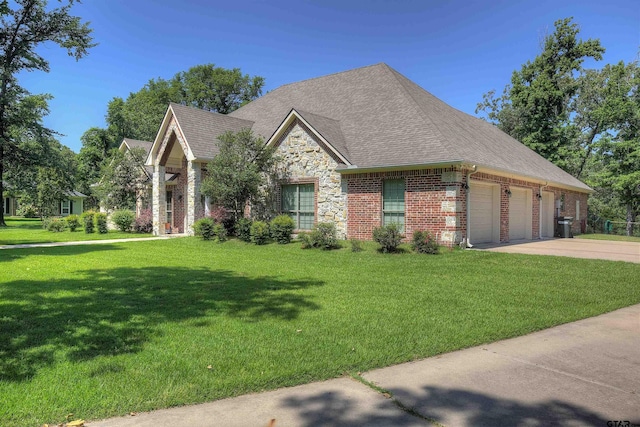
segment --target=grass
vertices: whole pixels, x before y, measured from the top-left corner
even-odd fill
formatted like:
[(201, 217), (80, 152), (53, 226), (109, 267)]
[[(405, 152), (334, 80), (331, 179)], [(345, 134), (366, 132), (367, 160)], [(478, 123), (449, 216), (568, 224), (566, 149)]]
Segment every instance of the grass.
[(640, 242), (640, 237), (630, 236), (625, 236), (609, 234), (583, 234), (574, 236), (577, 238), (595, 240), (621, 241), (630, 242)]
[(158, 241), (0, 251), (0, 426), (31, 426), (63, 422), (70, 412), (76, 418), (93, 419), (205, 401), (351, 374), (514, 336), (640, 303), (639, 266), (631, 263), (453, 250), (437, 256), (378, 253), (371, 244), (365, 244), (365, 252), (353, 253), (348, 247), (337, 251), (301, 250), (299, 244), (254, 246), (234, 240), (221, 244), (187, 238)]
[(0, 227), (0, 245), (7, 245), (37, 243), (80, 241), (94, 240), (117, 239), (137, 237), (151, 237), (150, 234), (127, 233), (111, 230), (105, 234), (94, 233), (90, 234), (85, 233), (82, 227), (73, 232), (66, 230), (62, 232), (52, 232), (42, 229), (42, 220), (27, 218), (10, 218), (4, 219), (8, 227)]

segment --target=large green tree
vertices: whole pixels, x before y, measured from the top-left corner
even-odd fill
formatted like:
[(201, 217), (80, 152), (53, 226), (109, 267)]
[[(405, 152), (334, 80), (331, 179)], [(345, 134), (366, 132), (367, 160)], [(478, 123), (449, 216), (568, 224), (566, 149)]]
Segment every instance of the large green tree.
[(593, 178), (593, 182), (596, 187), (608, 189), (615, 196), (615, 200), (624, 208), (627, 225), (626, 230), (627, 235), (633, 234), (635, 220), (640, 213), (640, 68), (638, 62), (628, 64), (620, 63), (602, 70), (600, 79), (607, 79), (613, 89), (607, 90), (606, 95), (611, 105), (606, 111), (606, 119), (612, 122), (612, 132), (610, 136), (602, 139), (598, 144), (596, 156), (601, 163), (597, 172)]
[(584, 41), (578, 38), (579, 28), (569, 17), (555, 22), (555, 31), (544, 38), (542, 52), (532, 61), (528, 61), (518, 70), (513, 72), (510, 85), (505, 88), (501, 96), (496, 97), (495, 91), (485, 94), (476, 111), (482, 111), (488, 120), (544, 157), (561, 167), (568, 170), (575, 161), (572, 157), (574, 152), (579, 131), (573, 123), (571, 106), (580, 86), (577, 76), (582, 70), (583, 62), (588, 58), (600, 60), (604, 51), (598, 40), (591, 39)]
[[(20, 151), (19, 146), (13, 136), (21, 131), (39, 133), (43, 132), (42, 119), (43, 107), (32, 111), (23, 107), (33, 100), (27, 90), (19, 85), (16, 76), (22, 71), (49, 71), (49, 63), (40, 53), (39, 47), (50, 42), (63, 48), (77, 60), (86, 55), (92, 46), (91, 29), (77, 17), (70, 14), (72, 7), (76, 1), (70, 0), (61, 3), (60, 7), (48, 8), (46, 0), (16, 0), (9, 2), (5, 0), (0, 3), (0, 161), (0, 195), (3, 191), (3, 174), (8, 161), (21, 162), (21, 157), (15, 154)], [(0, 226), (6, 226), (3, 213), (0, 209)]]
[(144, 172), (144, 165), (146, 158), (146, 153), (144, 149), (140, 148), (134, 148), (125, 152), (114, 151), (111, 157), (103, 169), (101, 181), (95, 186), (95, 193), (100, 200), (102, 206), (108, 210), (127, 209), (135, 209), (137, 200), (146, 197), (146, 185), (147, 177)]
[(206, 177), (203, 179), (201, 192), (210, 198), (212, 205), (224, 207), (232, 212), (236, 221), (244, 216), (246, 206), (250, 204), (258, 210), (260, 205), (264, 205), (266, 196), (265, 187), (268, 182), (268, 177), (272, 175), (277, 162), (273, 148), (266, 147), (262, 138), (254, 136), (250, 129), (245, 129), (236, 133), (228, 132), (218, 137), (218, 144), (219, 152), (212, 161), (208, 164)]

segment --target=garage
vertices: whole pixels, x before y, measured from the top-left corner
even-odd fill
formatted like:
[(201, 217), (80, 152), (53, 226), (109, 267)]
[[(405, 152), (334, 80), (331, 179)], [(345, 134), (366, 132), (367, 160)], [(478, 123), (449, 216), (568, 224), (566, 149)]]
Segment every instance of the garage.
[(527, 189), (511, 187), (510, 190), (511, 193), (509, 197), (509, 240), (532, 239), (532, 218), (531, 195), (531, 190)]
[(469, 234), (470, 242), (474, 244), (481, 243), (499, 242), (500, 238), (499, 231), (499, 185), (472, 183), (470, 190), (470, 227)]
[(550, 192), (542, 191), (541, 208), (541, 237), (550, 238), (554, 236), (554, 193)]

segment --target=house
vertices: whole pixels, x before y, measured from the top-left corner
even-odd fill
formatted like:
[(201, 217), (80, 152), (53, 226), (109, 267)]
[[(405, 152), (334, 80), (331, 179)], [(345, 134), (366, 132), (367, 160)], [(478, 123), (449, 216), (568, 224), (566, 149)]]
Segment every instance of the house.
[[(84, 208), (83, 206), (84, 200), (87, 196), (74, 190), (75, 191), (67, 191), (64, 198), (57, 207), (55, 215), (62, 216), (67, 216), (72, 214), (81, 215)], [(2, 206), (3, 212), (5, 216), (16, 216), (18, 213), (20, 196), (19, 195), (7, 193), (2, 199), (3, 201)], [(5, 188), (12, 188), (6, 183), (4, 183)]]
[(491, 124), (452, 108), (384, 63), (281, 86), (226, 116), (171, 103), (147, 158), (147, 166), (153, 167), (152, 202), (155, 234), (163, 234), (165, 222), (170, 222), (175, 231), (190, 233), (195, 220), (204, 214), (207, 201), (199, 192), (206, 165), (217, 153), (216, 137), (225, 132), (249, 128), (277, 150), (289, 178), (279, 187), (278, 210), (293, 216), (298, 230), (309, 230), (316, 222), (334, 222), (342, 238), (371, 239), (373, 228), (390, 223), (399, 223), (408, 237), (415, 230), (429, 230), (441, 243), (452, 245), (462, 241), (471, 243), (504, 242), (553, 236), (555, 216), (575, 216), (574, 232), (580, 232), (580, 222), (586, 220), (587, 197), (591, 189)]

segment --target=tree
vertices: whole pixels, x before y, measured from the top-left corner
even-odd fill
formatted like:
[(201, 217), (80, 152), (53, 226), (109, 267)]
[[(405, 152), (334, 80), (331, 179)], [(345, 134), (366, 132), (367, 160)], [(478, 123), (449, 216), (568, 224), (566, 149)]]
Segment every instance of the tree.
[(575, 147), (578, 131), (571, 121), (571, 104), (579, 89), (579, 82), (576, 77), (582, 70), (582, 65), (585, 59), (590, 58), (601, 60), (604, 50), (599, 41), (591, 39), (584, 41), (578, 38), (579, 28), (569, 17), (555, 22), (555, 32), (545, 37), (542, 52), (532, 61), (527, 61), (519, 71), (514, 71), (511, 80), (511, 84), (506, 87), (501, 97), (495, 99), (495, 90), (483, 95), (483, 102), (479, 103), (476, 112), (483, 111), (488, 120), (544, 157), (566, 170), (571, 162), (570, 158)]
[(277, 162), (273, 148), (266, 147), (262, 138), (254, 136), (250, 129), (245, 129), (236, 133), (228, 132), (218, 137), (218, 144), (219, 152), (209, 164), (207, 170), (207, 176), (203, 179), (201, 192), (210, 198), (212, 204), (229, 209), (233, 214), (236, 221), (244, 216), (246, 207), (250, 202), (252, 206), (263, 204), (265, 196), (263, 188), (268, 182), (268, 177), (272, 172)]
[[(49, 9), (45, 0), (16, 0), (10, 3), (5, 1), (1, 3), (0, 14), (0, 186), (0, 194), (3, 193), (2, 180), (7, 162), (7, 156), (15, 150), (17, 143), (11, 136), (18, 128), (25, 132), (44, 133), (41, 121), (42, 106), (34, 112), (23, 107), (33, 100), (28, 91), (19, 86), (16, 77), (21, 71), (49, 71), (49, 62), (38, 53), (38, 48), (47, 42), (52, 42), (63, 48), (77, 60), (85, 56), (92, 45), (91, 30), (86, 23), (81, 23), (80, 18), (70, 15), (70, 10), (75, 1), (69, 0), (60, 7)], [(6, 226), (3, 212), (0, 210), (0, 226)], [(19, 157), (14, 156), (13, 161), (20, 161)]]
[(103, 169), (102, 179), (96, 186), (96, 194), (99, 198), (104, 208), (108, 210), (127, 209), (135, 209), (137, 201), (145, 197), (147, 193), (146, 188), (147, 176), (144, 171), (144, 165), (146, 158), (146, 153), (144, 149), (140, 148), (134, 148), (125, 152), (114, 151), (110, 160)]
[(257, 76), (251, 77), (247, 74), (243, 75), (239, 68), (227, 69), (216, 67), (213, 63), (191, 67), (188, 71), (176, 74), (172, 80), (173, 86), (179, 88), (181, 95), (181, 100), (183, 104), (210, 111), (227, 114), (237, 109), (243, 105), (255, 99), (261, 95), (265, 78)]
[(615, 94), (609, 97), (614, 100), (611, 109), (607, 111), (607, 118), (612, 121), (615, 132), (611, 137), (605, 138), (599, 145), (599, 154), (603, 166), (594, 179), (596, 185), (610, 189), (617, 197), (618, 203), (625, 208), (627, 225), (626, 232), (629, 236), (633, 234), (635, 218), (640, 214), (640, 67), (637, 62), (626, 65), (620, 63), (606, 70), (611, 81), (615, 82)]
[(105, 165), (105, 161), (110, 157), (112, 152), (117, 146), (117, 141), (107, 129), (93, 127), (88, 130), (81, 136), (82, 146), (77, 157), (78, 167), (78, 172), (77, 189), (89, 197), (85, 200), (85, 206), (94, 208), (98, 206), (98, 199), (93, 193), (92, 186), (100, 181), (101, 176), (101, 172)]

